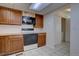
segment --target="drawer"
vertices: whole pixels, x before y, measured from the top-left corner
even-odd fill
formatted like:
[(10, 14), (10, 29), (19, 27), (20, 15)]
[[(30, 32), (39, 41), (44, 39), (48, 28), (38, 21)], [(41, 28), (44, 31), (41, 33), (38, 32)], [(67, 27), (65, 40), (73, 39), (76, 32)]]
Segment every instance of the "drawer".
[(0, 39), (6, 39), (4, 38), (8, 39), (8, 37), (6, 36), (0, 36)]
[(11, 36), (7, 36), (10, 38), (23, 38), (23, 35), (9, 35)]

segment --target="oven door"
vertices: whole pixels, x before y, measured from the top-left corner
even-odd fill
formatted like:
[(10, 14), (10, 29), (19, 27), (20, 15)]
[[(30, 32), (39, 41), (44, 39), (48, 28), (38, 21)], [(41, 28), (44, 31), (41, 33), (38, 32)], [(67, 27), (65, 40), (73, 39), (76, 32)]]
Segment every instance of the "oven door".
[(25, 46), (28, 45), (36, 44), (38, 39), (38, 34), (25, 34), (23, 35), (24, 39), (24, 44)]

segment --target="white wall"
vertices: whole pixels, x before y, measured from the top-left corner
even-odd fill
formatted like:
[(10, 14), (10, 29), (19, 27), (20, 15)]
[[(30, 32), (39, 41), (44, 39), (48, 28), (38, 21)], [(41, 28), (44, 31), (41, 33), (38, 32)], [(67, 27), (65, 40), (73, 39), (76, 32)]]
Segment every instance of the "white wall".
[(72, 4), (71, 7), (71, 25), (70, 32), (71, 30), (70, 35), (70, 55), (78, 55), (79, 57), (79, 4)]
[(55, 11), (55, 13), (51, 12), (53, 13), (50, 13), (44, 16), (44, 27), (45, 25), (44, 29), (47, 33), (47, 45), (51, 47), (54, 47), (54, 45), (61, 43), (61, 26), (60, 15), (59, 17)]
[(46, 40), (48, 40), (46, 42), (48, 46), (52, 46), (53, 47), (55, 43), (55, 29), (54, 18), (53, 14), (47, 14), (49, 15), (45, 15), (44, 18), (44, 28), (47, 34)]
[[(44, 27), (45, 25), (44, 29), (47, 33), (47, 45), (52, 47), (57, 44), (60, 44), (62, 40), (62, 36), (61, 27), (61, 17), (70, 17), (66, 15), (63, 11), (63, 10), (69, 7), (69, 4), (68, 7), (66, 6), (65, 6), (61, 8), (56, 10), (56, 11), (49, 13), (48, 14), (44, 16)], [(68, 39), (67, 41), (69, 41)], [(68, 37), (68, 36), (67, 35), (67, 37)]]

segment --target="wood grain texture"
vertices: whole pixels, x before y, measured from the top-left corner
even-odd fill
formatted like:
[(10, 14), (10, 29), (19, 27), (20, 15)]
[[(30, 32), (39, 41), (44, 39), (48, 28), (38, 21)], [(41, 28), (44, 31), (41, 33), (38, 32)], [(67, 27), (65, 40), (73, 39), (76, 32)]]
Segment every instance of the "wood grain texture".
[(43, 28), (43, 15), (35, 14), (36, 22), (35, 28)]
[(18, 10), (13, 9), (0, 6), (0, 24), (4, 24), (17, 25), (21, 25), (22, 16), (22, 12)]
[(23, 46), (24, 48), (23, 37), (22, 35), (9, 35), (7, 36), (0, 36), (0, 55), (6, 55), (15, 53), (23, 51), (24, 50)]
[(11, 13), (10, 18), (10, 23), (9, 21), (10, 24), (21, 25), (22, 21), (22, 12), (20, 11), (11, 9), (10, 12)]
[(2, 7), (0, 7), (0, 24), (8, 24), (10, 22), (8, 22), (10, 19), (10, 9)]
[(46, 43), (46, 33), (39, 33), (38, 36), (38, 47), (44, 46)]

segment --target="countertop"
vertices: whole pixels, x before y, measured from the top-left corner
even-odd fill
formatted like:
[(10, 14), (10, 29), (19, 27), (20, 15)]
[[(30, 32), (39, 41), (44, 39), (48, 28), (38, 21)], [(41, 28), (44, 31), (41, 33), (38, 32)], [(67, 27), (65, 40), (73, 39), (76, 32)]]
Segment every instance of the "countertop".
[(4, 36), (11, 35), (22, 35), (24, 33), (0, 33), (0, 36)]
[(26, 32), (14, 33), (0, 33), (0, 36), (4, 36), (11, 35), (18, 35), (29, 34), (40, 33), (47, 33), (45, 32), (34, 32), (26, 31)]
[(28, 34), (39, 33), (47, 33), (44, 31), (35, 31), (37, 32), (33, 31), (22, 31), (23, 34)]

